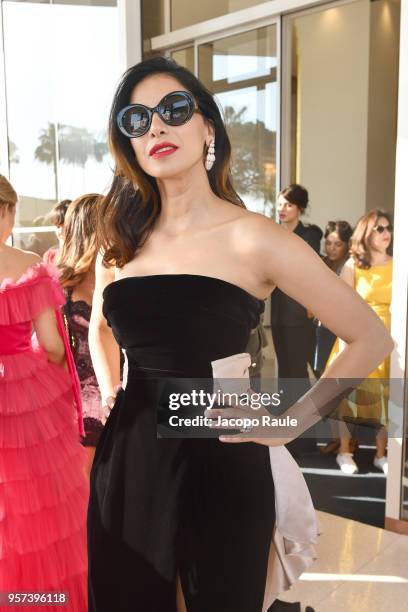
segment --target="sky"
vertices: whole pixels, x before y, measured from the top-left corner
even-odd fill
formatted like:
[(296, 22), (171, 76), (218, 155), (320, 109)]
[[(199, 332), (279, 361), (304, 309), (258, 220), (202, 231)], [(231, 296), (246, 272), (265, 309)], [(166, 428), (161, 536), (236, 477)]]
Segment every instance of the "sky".
[[(83, 127), (95, 133), (102, 133), (106, 128), (109, 110), (114, 90), (121, 73), (119, 54), (117, 7), (104, 7), (6, 2), (3, 6), (9, 137), (17, 147), (18, 164), (12, 164), (11, 179), (20, 195), (49, 199), (55, 198), (54, 175), (52, 167), (34, 160), (34, 155), (41, 129), (47, 128), (49, 122)], [(88, 161), (85, 169), (60, 163), (60, 198), (77, 196), (73, 191), (103, 190), (110, 178), (109, 159), (104, 164)]]

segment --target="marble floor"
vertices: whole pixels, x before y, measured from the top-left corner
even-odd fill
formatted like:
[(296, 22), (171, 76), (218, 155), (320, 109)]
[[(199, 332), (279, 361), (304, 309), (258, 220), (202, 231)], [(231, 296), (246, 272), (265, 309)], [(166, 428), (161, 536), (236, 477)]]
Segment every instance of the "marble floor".
[(408, 612), (408, 537), (358, 522), (321, 512), (317, 512), (322, 533), (316, 546), (318, 558), (312, 566), (288, 592), (279, 597), (286, 601), (301, 601), (303, 605), (311, 605), (316, 612)]

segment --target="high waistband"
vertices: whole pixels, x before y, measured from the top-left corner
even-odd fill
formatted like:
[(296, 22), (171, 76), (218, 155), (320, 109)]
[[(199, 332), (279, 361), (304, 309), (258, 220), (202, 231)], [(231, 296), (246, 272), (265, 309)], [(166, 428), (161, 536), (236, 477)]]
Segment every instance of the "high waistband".
[(128, 366), (128, 377), (154, 377), (158, 378), (167, 377), (206, 377), (211, 376), (210, 356), (195, 353), (191, 354), (184, 351), (167, 350), (166, 348), (153, 350), (145, 349), (136, 349), (132, 348), (126, 350)]
[(31, 333), (32, 323), (29, 321), (21, 323), (9, 325), (0, 325), (0, 355), (10, 355), (17, 354), (31, 350), (32, 347), (31, 342)]

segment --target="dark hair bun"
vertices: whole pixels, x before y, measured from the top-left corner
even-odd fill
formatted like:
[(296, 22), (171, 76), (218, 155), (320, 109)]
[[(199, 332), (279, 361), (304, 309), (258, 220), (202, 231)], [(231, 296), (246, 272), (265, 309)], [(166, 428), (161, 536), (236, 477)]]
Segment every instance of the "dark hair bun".
[(294, 204), (299, 207), (302, 211), (306, 209), (309, 201), (309, 197), (308, 192), (306, 188), (299, 184), (291, 184), (282, 190), (279, 195), (283, 196), (292, 204)]

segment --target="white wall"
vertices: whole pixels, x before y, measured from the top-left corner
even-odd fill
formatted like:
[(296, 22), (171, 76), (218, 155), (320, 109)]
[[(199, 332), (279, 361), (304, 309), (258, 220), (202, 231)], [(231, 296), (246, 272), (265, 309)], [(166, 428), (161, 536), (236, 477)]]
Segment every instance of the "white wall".
[(354, 223), (365, 210), (366, 190), (367, 127), (370, 7), (369, 0), (360, 1), (297, 18), (296, 27), (298, 38), (298, 136), (297, 177), (309, 190), (311, 198), (310, 218), (323, 228), (329, 219), (342, 218)]

